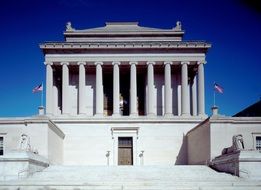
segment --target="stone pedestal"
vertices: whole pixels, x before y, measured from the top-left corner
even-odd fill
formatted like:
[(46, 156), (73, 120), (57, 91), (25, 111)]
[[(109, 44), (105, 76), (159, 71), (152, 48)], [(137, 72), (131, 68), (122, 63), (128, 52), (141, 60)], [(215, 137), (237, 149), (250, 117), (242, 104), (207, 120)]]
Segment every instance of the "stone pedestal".
[(44, 115), (44, 107), (43, 106), (39, 106), (38, 108), (38, 112), (40, 116)]
[(210, 162), (210, 167), (211, 167), (221, 172), (224, 172), (244, 178), (246, 178), (256, 180), (261, 180), (261, 174), (260, 170), (261, 166), (261, 153), (260, 151), (252, 150), (242, 150), (233, 153), (227, 154), (222, 155), (215, 158)]
[(26, 178), (36, 172), (42, 171), (45, 168), (49, 166), (49, 161), (45, 158), (37, 154), (31, 153), (33, 152), (24, 151), (16, 150), (18, 151), (14, 151), (6, 152), (6, 154), (0, 157), (0, 180), (4, 181), (9, 180), (14, 180), (24, 178)]
[(217, 116), (218, 114), (218, 107), (217, 106), (213, 106), (211, 109), (212, 109), (212, 116)]

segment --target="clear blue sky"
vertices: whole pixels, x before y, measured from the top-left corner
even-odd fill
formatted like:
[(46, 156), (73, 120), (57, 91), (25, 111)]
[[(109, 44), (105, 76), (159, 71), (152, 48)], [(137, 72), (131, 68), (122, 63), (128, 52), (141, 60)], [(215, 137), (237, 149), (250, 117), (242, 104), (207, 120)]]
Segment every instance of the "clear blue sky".
[(206, 110), (209, 115), (213, 101), (213, 81), (218, 82), (224, 89), (224, 94), (217, 96), (217, 104), (220, 108), (221, 113), (227, 115), (233, 115), (247, 106), (259, 100), (261, 95), (261, 68), (260, 64), (261, 46), (261, 19), (260, 2), (253, 0), (182, 0), (177, 1), (173, 0), (98, 0), (3, 0), (0, 4), (0, 40), (1, 44), (0, 59), (0, 117), (15, 116), (29, 116), (37, 114), (37, 108), (40, 103), (40, 94), (32, 94), (33, 87), (45, 80), (45, 68), (43, 63), (44, 59), (43, 55), (39, 48), (39, 43), (46, 41), (62, 41), (66, 22), (71, 21), (74, 27), (79, 29), (103, 26), (106, 21), (138, 21), (140, 25), (149, 27), (168, 28), (175, 26), (176, 21), (180, 20), (185, 30), (185, 40), (206, 40), (214, 45), (207, 54), (207, 64), (205, 68)]

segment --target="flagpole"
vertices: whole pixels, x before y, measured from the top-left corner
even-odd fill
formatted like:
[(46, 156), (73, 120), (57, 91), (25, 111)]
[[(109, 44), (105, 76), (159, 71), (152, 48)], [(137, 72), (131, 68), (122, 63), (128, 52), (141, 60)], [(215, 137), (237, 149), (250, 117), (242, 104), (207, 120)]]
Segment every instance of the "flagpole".
[(214, 89), (214, 107), (216, 107), (216, 93)]
[[(43, 90), (41, 92), (41, 107), (43, 107)], [(45, 89), (43, 87), (43, 81), (42, 83), (42, 89)]]
[(213, 95), (213, 102), (214, 100), (213, 104), (214, 103), (213, 107), (217, 106), (215, 104), (215, 98), (216, 100), (215, 93), (215, 83), (217, 82), (214, 82)]

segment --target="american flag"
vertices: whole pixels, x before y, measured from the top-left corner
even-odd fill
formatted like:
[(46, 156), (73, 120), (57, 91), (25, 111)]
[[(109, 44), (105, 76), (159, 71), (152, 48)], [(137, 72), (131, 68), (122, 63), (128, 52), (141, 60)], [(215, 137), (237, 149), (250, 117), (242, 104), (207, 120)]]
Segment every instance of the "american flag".
[(37, 93), (38, 92), (43, 91), (43, 84), (41, 84), (37, 86), (32, 90), (33, 93)]
[(224, 91), (224, 90), (221, 86), (216, 83), (214, 83), (214, 90), (215, 90), (220, 93), (223, 93)]

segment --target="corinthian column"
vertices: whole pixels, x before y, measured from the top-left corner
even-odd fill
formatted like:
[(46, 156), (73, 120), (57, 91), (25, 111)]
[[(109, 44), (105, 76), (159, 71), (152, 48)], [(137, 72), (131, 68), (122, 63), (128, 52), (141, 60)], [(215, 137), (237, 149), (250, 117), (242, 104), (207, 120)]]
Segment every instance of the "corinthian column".
[(204, 62), (198, 62), (198, 115), (201, 116), (205, 116), (205, 96), (204, 79)]
[(182, 108), (181, 110), (182, 116), (188, 116), (190, 115), (189, 102), (189, 96), (188, 92), (189, 94), (188, 87), (188, 66), (189, 62), (181, 62), (182, 67), (181, 71), (182, 70), (181, 87), (181, 105), (182, 103), (181, 108)]
[(172, 112), (172, 97), (171, 80), (171, 66), (172, 62), (164, 62), (165, 67), (164, 70), (165, 70), (164, 77), (164, 82), (165, 80), (164, 85), (165, 85), (164, 90), (164, 96), (165, 94), (164, 101), (165, 111), (164, 115), (166, 116), (170, 116), (173, 115)]
[(85, 67), (86, 63), (84, 62), (78, 62), (79, 68), (79, 106), (78, 104), (79, 108), (79, 114), (85, 114), (84, 108), (85, 106), (85, 101), (84, 101), (86, 97), (85, 92), (85, 76), (86, 78)]
[(147, 94), (148, 99), (147, 104), (148, 104), (147, 108), (148, 108), (147, 114), (150, 116), (151, 116), (155, 115), (154, 108), (154, 100), (155, 102), (154, 97), (154, 70), (153, 65), (156, 63), (154, 62), (147, 62), (148, 67), (147, 70), (147, 80), (148, 96)]
[(102, 67), (103, 63), (101, 62), (97, 62), (95, 63), (96, 67), (96, 116), (103, 116), (103, 82), (102, 71)]
[(132, 116), (136, 116), (138, 115), (137, 110), (137, 79), (136, 68), (137, 62), (130, 62), (131, 67), (130, 76), (130, 115)]
[(115, 62), (111, 63), (113, 64), (113, 116), (119, 116), (120, 114), (120, 75), (119, 77), (120, 73), (119, 68), (120, 62)]
[(48, 115), (52, 115), (53, 113), (53, 105), (52, 107), (53, 101), (53, 73), (52, 64), (54, 63), (49, 62), (45, 62), (46, 68), (46, 114)]
[(69, 110), (68, 101), (69, 103), (68, 94), (69, 78), (69, 71), (68, 67), (69, 63), (67, 62), (63, 62), (61, 63), (62, 67), (62, 114), (69, 114)]
[(191, 101), (192, 99), (192, 105), (191, 103), (192, 107), (192, 114), (193, 116), (197, 116), (197, 110), (198, 112), (197, 107), (197, 78), (198, 78), (196, 73), (193, 77), (193, 81), (191, 89), (192, 91), (192, 97)]

